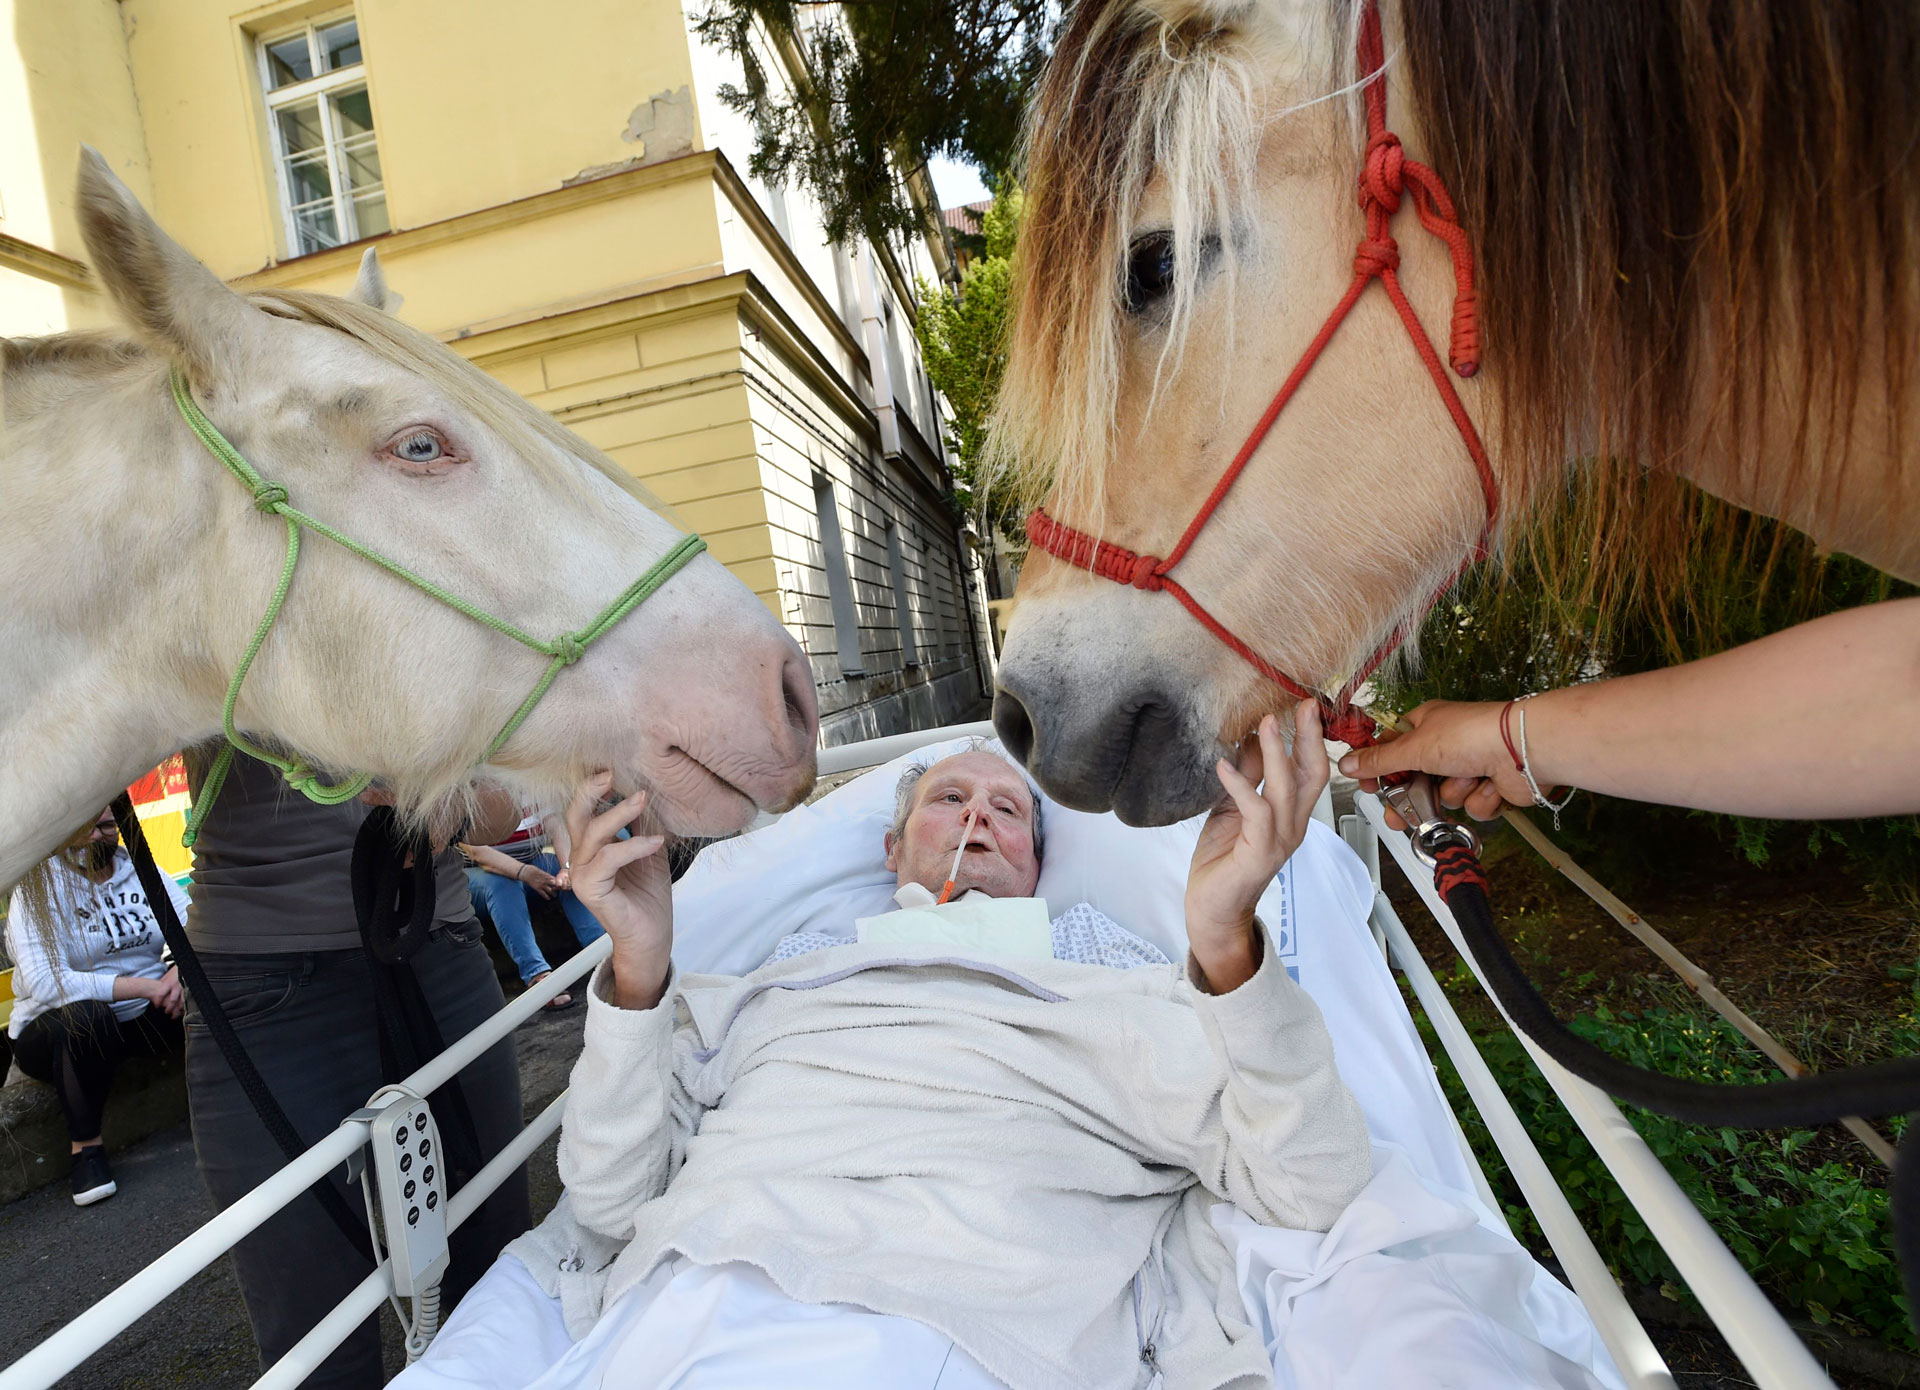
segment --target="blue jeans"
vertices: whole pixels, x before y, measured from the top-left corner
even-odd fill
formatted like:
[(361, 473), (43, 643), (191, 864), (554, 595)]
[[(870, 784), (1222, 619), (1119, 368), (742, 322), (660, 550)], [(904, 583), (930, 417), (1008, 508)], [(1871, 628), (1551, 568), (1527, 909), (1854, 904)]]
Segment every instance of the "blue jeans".
[[(492, 921), (497, 935), (524, 983), (551, 970), (536, 941), (530, 914), (530, 895), (533, 890), (517, 880), (476, 867), (466, 869), (471, 897), (476, 911), (483, 911)], [(557, 897), (580, 945), (588, 945), (605, 933), (599, 923), (570, 890), (562, 890)], [(533, 863), (550, 874), (558, 874), (560, 865), (552, 852), (543, 852)]]

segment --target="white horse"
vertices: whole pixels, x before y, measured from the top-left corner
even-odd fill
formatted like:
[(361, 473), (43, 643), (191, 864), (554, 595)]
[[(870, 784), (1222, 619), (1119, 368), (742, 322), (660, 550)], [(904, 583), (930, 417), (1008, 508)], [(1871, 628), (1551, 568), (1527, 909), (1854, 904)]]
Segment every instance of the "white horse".
[[(11, 883), (134, 778), (170, 753), (219, 734), (223, 695), (281, 573), (286, 532), (190, 433), (169, 392), (169, 371), (183, 372), (201, 409), (265, 478), (285, 488), (294, 506), (543, 640), (585, 624), (681, 538), (619, 466), (441, 345), (382, 313), (387, 294), (370, 252), (353, 301), (290, 291), (240, 297), (167, 237), (93, 151), (81, 161), (78, 207), (92, 263), (138, 338), (77, 334), (4, 342), (5, 438), (0, 454), (0, 836), (0, 885)], [(325, 770), (373, 774), (414, 814), (461, 799), (477, 777), (531, 802), (557, 797), (590, 768), (611, 767), (622, 787), (652, 787), (664, 827), (683, 835), (737, 830), (760, 808), (786, 809), (813, 784), (817, 713), (807, 660), (766, 608), (709, 556), (698, 556), (563, 672), (520, 729), (482, 766), (487, 746), (542, 675), (547, 660), (324, 539), (304, 544), (285, 609), (241, 690), (236, 726)]]

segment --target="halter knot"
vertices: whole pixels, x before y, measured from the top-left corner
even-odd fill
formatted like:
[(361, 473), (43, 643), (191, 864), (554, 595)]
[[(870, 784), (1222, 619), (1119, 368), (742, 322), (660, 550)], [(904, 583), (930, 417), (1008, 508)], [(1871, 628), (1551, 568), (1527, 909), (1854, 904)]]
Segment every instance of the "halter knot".
[(252, 490), (253, 504), (256, 509), (264, 513), (274, 513), (277, 508), (287, 503), (289, 494), (283, 486), (269, 482), (263, 482)]
[(585, 644), (574, 634), (566, 633), (553, 640), (553, 657), (564, 665), (571, 665), (577, 663), (585, 653)]
[(1363, 208), (1377, 206), (1390, 216), (1398, 210), (1405, 183), (1405, 155), (1399, 136), (1390, 130), (1380, 130), (1371, 136), (1366, 147), (1359, 185), (1360, 204)]
[(1128, 569), (1126, 581), (1138, 590), (1153, 591), (1162, 588), (1163, 584), (1159, 571), (1160, 561), (1156, 556), (1141, 554), (1134, 557)]
[(1337, 709), (1322, 700), (1321, 709), (1323, 734), (1327, 739), (1343, 743), (1354, 749), (1372, 746), (1376, 742), (1377, 726), (1373, 718), (1357, 706), (1347, 702)]
[(1400, 262), (1400, 255), (1397, 241), (1389, 235), (1376, 238), (1370, 237), (1362, 240), (1357, 246), (1353, 265), (1356, 275), (1368, 279), (1376, 278), (1389, 271), (1397, 270)]

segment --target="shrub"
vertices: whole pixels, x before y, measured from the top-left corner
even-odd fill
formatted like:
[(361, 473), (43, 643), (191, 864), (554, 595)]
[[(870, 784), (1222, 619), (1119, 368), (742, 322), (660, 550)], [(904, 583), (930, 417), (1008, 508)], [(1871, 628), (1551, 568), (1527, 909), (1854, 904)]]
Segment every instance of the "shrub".
[[(1920, 1349), (1909, 1323), (1892, 1244), (1888, 1194), (1864, 1149), (1856, 1162), (1832, 1157), (1834, 1145), (1817, 1145), (1815, 1131), (1761, 1132), (1703, 1127), (1623, 1105), (1625, 1115), (1763, 1289), (1788, 1312), (1870, 1334), (1904, 1349)], [(1656, 1287), (1690, 1307), (1699, 1306), (1664, 1253), (1514, 1035), (1499, 1023), (1467, 1020), (1476, 1043), (1610, 1269), (1625, 1283)], [(1727, 1024), (1660, 1007), (1617, 1011), (1603, 1003), (1572, 1021), (1573, 1031), (1624, 1060), (1677, 1076), (1731, 1084), (1778, 1080), (1778, 1073)], [(1550, 1249), (1424, 1016), (1415, 1011), (1423, 1037), (1438, 1063), (1440, 1079), (1519, 1239), (1539, 1256)], [(1920, 1053), (1920, 1030), (1911, 1007), (1875, 1040), (1876, 1049), (1903, 1054)], [(1447, 984), (1450, 992), (1475, 988), (1462, 964)]]

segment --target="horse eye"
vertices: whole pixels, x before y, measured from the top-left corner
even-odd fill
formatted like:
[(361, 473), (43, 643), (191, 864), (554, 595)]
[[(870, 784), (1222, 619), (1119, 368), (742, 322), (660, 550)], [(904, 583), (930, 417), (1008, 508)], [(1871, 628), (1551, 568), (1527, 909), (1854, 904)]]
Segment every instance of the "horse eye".
[(435, 432), (428, 430), (417, 430), (390, 446), (388, 451), (406, 462), (421, 464), (437, 461), (445, 455), (446, 451), (443, 441)]
[(1170, 233), (1156, 232), (1135, 240), (1129, 250), (1123, 305), (1128, 314), (1139, 314), (1166, 296), (1172, 289), (1175, 271), (1175, 256), (1173, 239)]

